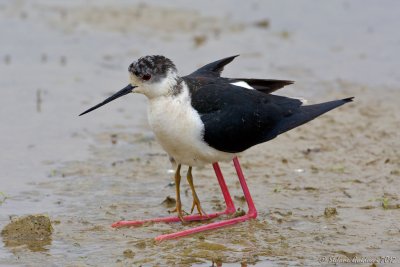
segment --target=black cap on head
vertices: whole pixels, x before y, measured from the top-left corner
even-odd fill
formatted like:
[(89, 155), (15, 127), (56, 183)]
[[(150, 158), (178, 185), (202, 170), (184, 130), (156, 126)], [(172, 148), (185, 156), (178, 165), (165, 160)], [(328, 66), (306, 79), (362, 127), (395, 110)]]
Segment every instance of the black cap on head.
[(147, 81), (148, 76), (152, 77), (152, 80), (158, 80), (167, 76), (168, 72), (171, 70), (177, 72), (176, 68), (173, 62), (169, 59), (161, 55), (154, 55), (150, 56), (140, 57), (138, 60), (129, 65), (128, 71), (134, 75)]

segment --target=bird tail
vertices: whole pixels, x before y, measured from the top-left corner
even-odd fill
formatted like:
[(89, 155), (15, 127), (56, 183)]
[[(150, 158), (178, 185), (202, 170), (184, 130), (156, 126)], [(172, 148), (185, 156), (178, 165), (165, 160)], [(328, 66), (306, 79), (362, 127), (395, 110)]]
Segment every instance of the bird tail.
[(331, 101), (323, 103), (305, 106), (301, 106), (299, 112), (287, 118), (280, 121), (273, 130), (269, 132), (267, 137), (266, 135), (266, 141), (274, 138), (278, 135), (285, 132), (297, 127), (312, 120), (321, 115), (329, 111), (345, 104), (349, 102), (352, 102), (354, 97), (350, 97), (344, 99)]

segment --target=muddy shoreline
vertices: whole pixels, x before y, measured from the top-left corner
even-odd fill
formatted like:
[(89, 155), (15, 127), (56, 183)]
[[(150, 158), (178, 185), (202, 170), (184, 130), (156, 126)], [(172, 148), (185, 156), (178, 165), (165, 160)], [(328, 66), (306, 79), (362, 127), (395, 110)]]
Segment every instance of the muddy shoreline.
[[(224, 16), (200, 3), (190, 7), (181, 2), (165, 5), (153, 0), (149, 4), (117, 2), (109, 9), (106, 3), (88, 2), (87, 7), (76, 4), (53, 4), (46, 2), (7, 1), (0, 6), (3, 35), (0, 85), (2, 90), (0, 119), (4, 125), (0, 142), (3, 153), (0, 165), (0, 225), (2, 229), (15, 217), (40, 213), (49, 218), (53, 229), (50, 238), (36, 245), (3, 241), (0, 251), (0, 265), (13, 266), (141, 266), (210, 266), (212, 262), (226, 266), (250, 265), (263, 266), (321, 266), (329, 266), (361, 258), (372, 259), (390, 258), (399, 263), (400, 175), (400, 110), (398, 105), (400, 76), (394, 70), (399, 60), (396, 45), (400, 40), (392, 34), (396, 20), (392, 5), (341, 1), (326, 7), (310, 1), (301, 1), (283, 14), (288, 2), (273, 4), (254, 1), (244, 4), (226, 5)], [(265, 144), (254, 147), (241, 155), (240, 160), (259, 214), (257, 219), (228, 228), (161, 243), (154, 243), (155, 236), (192, 227), (201, 223), (154, 224), (136, 228), (114, 229), (109, 226), (117, 220), (168, 216), (169, 207), (164, 200), (175, 195), (168, 156), (155, 141), (146, 119), (146, 100), (142, 96), (132, 95), (83, 118), (76, 115), (127, 84), (126, 69), (132, 58), (151, 53), (164, 54), (172, 58), (184, 74), (205, 63), (232, 54), (243, 54), (223, 71), (228, 76), (266, 77), (295, 80), (295, 84), (276, 93), (296, 97), (305, 97), (312, 103), (355, 96), (355, 101)], [(205, 211), (222, 211), (224, 202), (211, 166), (193, 170), (197, 191)], [(222, 163), (221, 167), (237, 208), (246, 209), (232, 163)], [(183, 208), (189, 209), (192, 202), (188, 184), (182, 183)], [(141, 14), (137, 21), (142, 27), (127, 27), (131, 21), (130, 13)], [(320, 10), (319, 14), (309, 14), (310, 7)], [(242, 17), (242, 12), (252, 12), (253, 16)], [(294, 19), (302, 13), (302, 21)]]

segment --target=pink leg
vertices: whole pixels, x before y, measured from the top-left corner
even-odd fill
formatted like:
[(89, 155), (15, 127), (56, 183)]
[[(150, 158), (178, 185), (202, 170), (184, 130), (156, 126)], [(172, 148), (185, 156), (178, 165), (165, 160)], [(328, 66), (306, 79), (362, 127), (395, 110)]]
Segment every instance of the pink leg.
[(246, 183), (245, 178), (241, 169), (241, 167), (237, 157), (236, 156), (233, 160), (236, 171), (246, 200), (247, 204), (249, 208), (247, 215), (251, 218), (256, 218), (257, 216), (257, 211), (256, 209), (249, 190)]
[(257, 217), (257, 212), (253, 202), (239, 163), (239, 162), (236, 156), (233, 160), (236, 171), (242, 188), (244, 193), (245, 198), (249, 208), (249, 210), (247, 214), (243, 216), (221, 221), (208, 224), (193, 228), (178, 232), (169, 234), (161, 235), (155, 238), (158, 242), (159, 241), (176, 238), (186, 236), (192, 234), (214, 229), (220, 228), (232, 225), (241, 222), (245, 221), (249, 219)]
[[(227, 187), (223, 176), (218, 163), (214, 163), (213, 166), (220, 186), (223, 194), (224, 199), (226, 203), (226, 211), (220, 212), (204, 215), (198, 215), (200, 214), (184, 216), (184, 221), (195, 221), (206, 220), (214, 218), (224, 214), (230, 214), (235, 213), (236, 209), (233, 202)], [(133, 226), (139, 226), (148, 223), (167, 222), (165, 223), (174, 222), (178, 222), (181, 220), (176, 216), (169, 217), (165, 217), (149, 219), (141, 220), (119, 221), (111, 225), (114, 228)]]
[(218, 163), (217, 162), (213, 164), (213, 167), (217, 177), (226, 205), (226, 209), (224, 213), (223, 211), (223, 214), (231, 214), (235, 212), (236, 210), (230, 194), (226, 184), (220, 168)]

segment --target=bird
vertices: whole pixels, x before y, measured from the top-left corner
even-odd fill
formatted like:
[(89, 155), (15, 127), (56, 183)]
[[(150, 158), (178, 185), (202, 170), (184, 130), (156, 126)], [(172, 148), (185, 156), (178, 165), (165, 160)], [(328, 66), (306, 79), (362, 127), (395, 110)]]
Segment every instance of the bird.
[[(225, 227), (257, 217), (257, 212), (238, 159), (240, 153), (256, 145), (269, 141), (286, 132), (308, 122), (329, 111), (352, 101), (351, 97), (306, 106), (301, 99), (271, 94), (277, 90), (294, 82), (287, 80), (248, 78), (229, 78), (220, 76), (225, 66), (233, 61), (238, 55), (227, 57), (207, 64), (186, 76), (180, 76), (174, 63), (167, 57), (160, 55), (149, 55), (140, 58), (129, 65), (128, 69), (130, 80), (128, 85), (102, 102), (83, 112), (79, 116), (86, 114), (118, 98), (131, 93), (140, 93), (148, 98), (147, 111), (149, 124), (162, 148), (176, 161), (177, 165), (174, 177), (176, 190), (176, 208), (171, 212), (176, 212), (177, 216), (165, 217), (141, 220), (121, 221), (114, 223), (112, 227), (138, 226), (148, 222), (182, 222), (206, 220), (235, 213), (236, 209), (219, 166), (219, 162), (233, 161), (249, 210), (245, 215), (214, 222), (177, 232), (158, 236), (154, 239), (159, 241), (181, 237), (204, 231)], [(206, 214), (203, 210), (193, 182), (192, 167), (202, 166), (212, 164), (226, 204), (226, 209), (221, 212)], [(190, 215), (183, 212), (180, 195), (181, 165), (188, 166), (187, 177), (193, 199)], [(198, 214), (192, 214), (196, 207)]]

